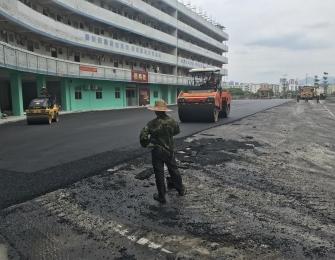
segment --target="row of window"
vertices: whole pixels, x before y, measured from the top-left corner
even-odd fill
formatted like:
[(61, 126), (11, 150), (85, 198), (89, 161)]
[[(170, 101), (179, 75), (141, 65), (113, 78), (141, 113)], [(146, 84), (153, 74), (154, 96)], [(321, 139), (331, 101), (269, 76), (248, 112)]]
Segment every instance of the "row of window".
[[(57, 11), (49, 9), (49, 7), (43, 7), (41, 11), (39, 6), (37, 7), (29, 1), (25, 0), (19, 0), (31, 7), (45, 15), (50, 17), (60, 22), (64, 23), (73, 27), (79, 29), (93, 33), (97, 35), (102, 35), (104, 36), (108, 34), (112, 38), (121, 40), (144, 47), (156, 50), (163, 52), (169, 53), (170, 51), (158, 43), (154, 41), (146, 39), (139, 39), (142, 37), (127, 37), (127, 34), (121, 33), (121, 31), (115, 28), (113, 31), (109, 29), (103, 29), (96, 25), (94, 26), (90, 23), (82, 21), (73, 20), (74, 16), (70, 16), (62, 14), (55, 14)], [(102, 7), (129, 18), (129, 19), (133, 19), (132, 15), (128, 15), (127, 11), (122, 11), (117, 8), (115, 9), (110, 7), (108, 8), (103, 4), (101, 4), (101, 8)], [(156, 29), (160, 30), (164, 32), (164, 26), (158, 27), (156, 22), (148, 25)], [(196, 45), (204, 45), (198, 43), (195, 41), (188, 39), (189, 37), (183, 39)], [(212, 51), (217, 52), (215, 48), (207, 46), (202, 46), (200, 47), (209, 49)], [(80, 19), (78, 16), (76, 19)], [(95, 4), (93, 0), (92, 2)]]
[[(90, 90), (94, 90), (96, 95), (96, 99), (103, 99), (103, 91), (101, 87), (93, 86), (92, 85), (84, 88), (84, 89)], [(75, 98), (76, 100), (80, 100), (82, 99), (82, 95), (83, 87), (76, 87), (75, 90)], [(116, 89), (115, 87), (114, 95), (115, 99), (120, 99), (121, 97), (121, 91), (119, 87), (117, 87)]]
[[(87, 89), (91, 89), (95, 90), (96, 98), (98, 100), (104, 99), (103, 98), (103, 91), (101, 87), (90, 86), (89, 85)], [(82, 98), (82, 93), (83, 87), (76, 87), (75, 90), (75, 100), (81, 100)], [(120, 99), (121, 97), (121, 91), (119, 87), (116, 87), (114, 93), (114, 98), (116, 99)], [(159, 97), (159, 93), (156, 89), (154, 92), (153, 90), (153, 96), (154, 98), (158, 98)], [(131, 92), (134, 96), (132, 97), (135, 97), (135, 92)]]

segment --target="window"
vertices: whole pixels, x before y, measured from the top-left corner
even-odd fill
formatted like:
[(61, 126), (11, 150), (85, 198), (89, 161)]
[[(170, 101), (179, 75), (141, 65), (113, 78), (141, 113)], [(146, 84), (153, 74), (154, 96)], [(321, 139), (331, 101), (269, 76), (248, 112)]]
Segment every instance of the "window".
[(52, 48), (50, 49), (51, 53), (51, 56), (55, 58), (59, 57), (58, 56), (57, 49), (56, 48)]
[(33, 52), (34, 50), (34, 46), (32, 41), (28, 41), (27, 44), (27, 50)]
[(115, 89), (115, 99), (120, 99), (121, 97), (121, 92), (119, 87), (118, 87), (116, 88)]
[(9, 34), (9, 41), (12, 42), (14, 41), (14, 35), (13, 34)]
[(77, 87), (75, 90), (75, 99), (77, 100), (81, 100), (82, 98), (82, 92), (81, 87)]
[(102, 94), (102, 88), (100, 87), (98, 87), (96, 91), (96, 99), (102, 99), (103, 95)]
[(80, 53), (75, 53), (74, 56), (74, 61), (76, 62), (80, 62)]
[(153, 97), (156, 98), (158, 98), (159, 94), (157, 90), (156, 89), (153, 93)]

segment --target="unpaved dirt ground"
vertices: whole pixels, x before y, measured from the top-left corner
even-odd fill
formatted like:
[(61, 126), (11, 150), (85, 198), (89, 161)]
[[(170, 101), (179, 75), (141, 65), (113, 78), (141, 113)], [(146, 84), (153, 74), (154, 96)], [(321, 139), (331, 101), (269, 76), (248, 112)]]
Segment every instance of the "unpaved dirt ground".
[(302, 103), (292, 102), (228, 125), (217, 127), (186, 139), (178, 148), (177, 157), (188, 192), (185, 197), (179, 197), (175, 191), (168, 191), (168, 202), (164, 207), (153, 201), (152, 194), (156, 191), (148, 154), (64, 189), (48, 194), (31, 201), (2, 210), (0, 218), (0, 246), (8, 248), (12, 259), (335, 259), (335, 101), (329, 100), (319, 105), (314, 102)]

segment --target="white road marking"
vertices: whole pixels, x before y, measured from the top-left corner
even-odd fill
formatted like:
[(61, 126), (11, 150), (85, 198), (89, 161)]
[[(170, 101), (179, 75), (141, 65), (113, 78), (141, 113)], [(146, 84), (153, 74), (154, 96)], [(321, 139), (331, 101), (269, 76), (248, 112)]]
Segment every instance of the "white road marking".
[(329, 108), (324, 105), (322, 106), (328, 111), (331, 116), (335, 119), (335, 114), (328, 109)]
[(148, 244), (149, 240), (145, 238), (143, 238), (139, 239), (136, 243), (142, 245)]
[(161, 251), (165, 253), (172, 254), (172, 252), (167, 250), (163, 248)]
[[(134, 242), (142, 246), (147, 246), (147, 247), (155, 250), (159, 250), (167, 254), (172, 254), (172, 252), (166, 249), (161, 245), (151, 241), (147, 238), (143, 237), (139, 239), (133, 234), (129, 234), (130, 232), (126, 227), (113, 221), (109, 221), (107, 225), (109, 229), (133, 242)], [(83, 223), (78, 222), (76, 223), (84, 227), (88, 227), (85, 222), (93, 219), (100, 220), (96, 222), (100, 222), (103, 223), (103, 220), (91, 214), (86, 212), (81, 209), (76, 205), (70, 204), (66, 205), (65, 202), (62, 206), (62, 214), (58, 214), (58, 217), (65, 218), (69, 218), (70, 214), (66, 214), (66, 210), (70, 210), (70, 212), (76, 211), (80, 211), (83, 218)], [(48, 210), (54, 213), (58, 210), (54, 203), (50, 203), (44, 205)], [(4, 260), (1, 257), (1, 243), (0, 246), (0, 260)], [(6, 260), (8, 259), (4, 258)]]
[(8, 255), (7, 248), (4, 244), (0, 244), (0, 260), (8, 260)]
[(153, 242), (149, 243), (148, 247), (150, 248), (157, 249), (161, 248), (163, 246), (158, 244), (157, 244)]

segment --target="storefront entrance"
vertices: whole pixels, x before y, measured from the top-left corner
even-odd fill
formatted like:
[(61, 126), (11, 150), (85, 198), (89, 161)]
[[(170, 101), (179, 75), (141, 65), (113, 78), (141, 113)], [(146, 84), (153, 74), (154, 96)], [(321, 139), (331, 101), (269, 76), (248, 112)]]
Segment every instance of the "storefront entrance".
[(127, 107), (138, 106), (137, 89), (135, 88), (126, 88), (126, 103)]
[(0, 108), (1, 112), (10, 115), (12, 111), (11, 91), (10, 88), (10, 82), (5, 80), (0, 80)]
[(146, 106), (150, 104), (150, 91), (149, 87), (142, 87), (140, 88), (139, 89), (139, 106)]

